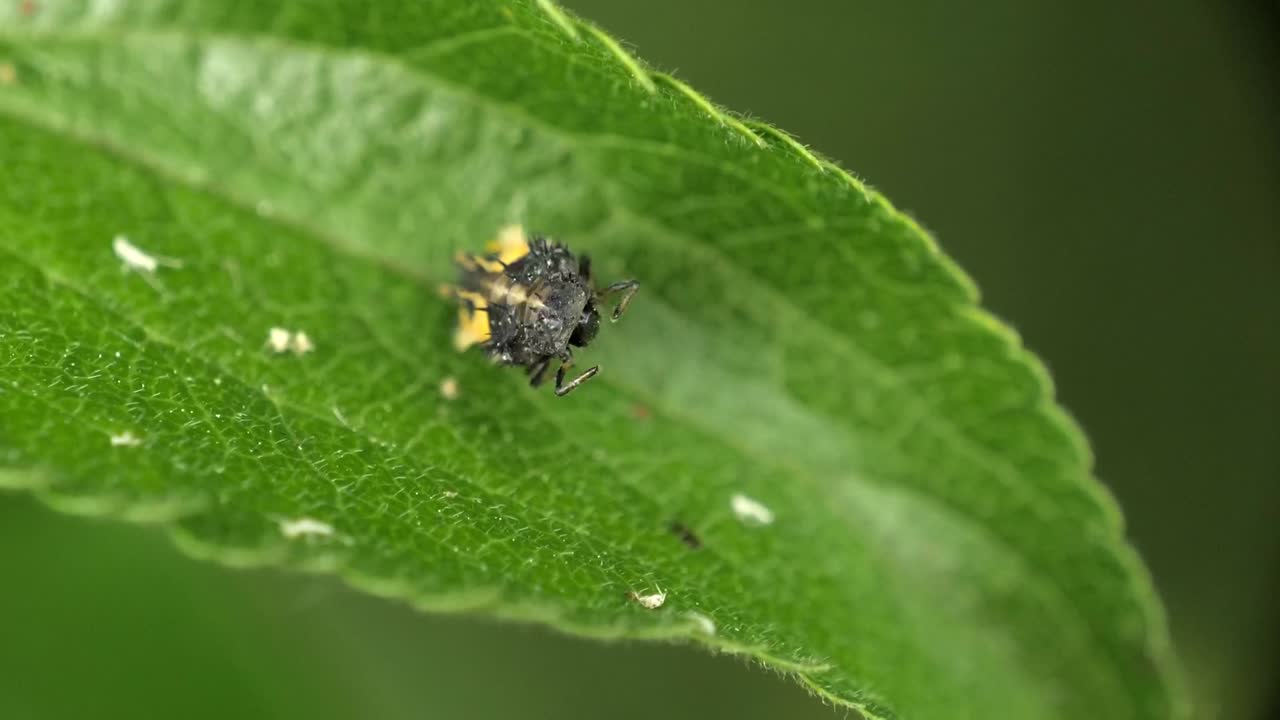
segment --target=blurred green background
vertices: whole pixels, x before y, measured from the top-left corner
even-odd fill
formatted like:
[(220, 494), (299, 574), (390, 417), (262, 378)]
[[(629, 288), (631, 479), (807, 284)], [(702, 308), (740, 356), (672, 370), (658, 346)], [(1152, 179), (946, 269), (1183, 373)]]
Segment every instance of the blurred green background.
[[(875, 3), (840, 0), (572, 0), (566, 5), (613, 31), (659, 68), (670, 69), (726, 106), (775, 122), (868, 180), (929, 227), (982, 285), (988, 306), (1014, 325), (1054, 371), (1061, 398), (1093, 440), (1100, 475), (1122, 500), (1132, 533), (1165, 597), (1178, 645), (1205, 718), (1262, 718), (1277, 700), (1280, 485), (1280, 130), (1275, 17), (1269, 6), (1169, 0), (1152, 11), (1148, 3), (1027, 1)], [(783, 680), (736, 660), (671, 646), (606, 646), (478, 619), (432, 617), (348, 591), (329, 579), (262, 571), (233, 572), (183, 559), (155, 531), (57, 516), (22, 496), (0, 495), (0, 565), (14, 582), (0, 592), (0, 718), (168, 717), (445, 718), (841, 718)]]

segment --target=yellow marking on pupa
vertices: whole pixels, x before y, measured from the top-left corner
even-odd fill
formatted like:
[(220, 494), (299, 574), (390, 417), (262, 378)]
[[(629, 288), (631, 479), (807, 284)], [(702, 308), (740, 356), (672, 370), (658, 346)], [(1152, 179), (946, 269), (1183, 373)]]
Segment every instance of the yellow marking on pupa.
[(513, 224), (500, 229), (496, 238), (486, 243), (485, 249), (490, 254), (496, 255), (503, 263), (509, 264), (528, 254), (530, 249), (527, 236), (522, 226), (518, 224)]
[[(511, 224), (500, 229), (495, 238), (485, 244), (486, 253), (495, 257), (497, 261), (472, 255), (459, 251), (454, 257), (464, 269), (480, 269), (492, 273), (501, 273), (505, 264), (510, 264), (528, 254), (530, 249), (525, 231), (520, 224)], [(459, 309), (459, 321), (453, 337), (455, 349), (460, 352), (488, 340), (490, 336), (488, 313), (483, 311), (488, 307), (488, 299), (478, 293), (457, 289), (454, 294), (462, 304)], [(467, 301), (474, 307), (475, 311), (468, 310)]]
[[(456, 296), (462, 304), (459, 308), (459, 320), (453, 336), (453, 341), (455, 349), (460, 352), (489, 339), (490, 331), (488, 316), (484, 310), (487, 306), (487, 301), (482, 295), (469, 291), (457, 289)], [(465, 301), (470, 301), (474, 311), (470, 311)]]
[(488, 285), (488, 301), (493, 304), (516, 306), (523, 305), (529, 298), (528, 289), (523, 285), (504, 275), (497, 275)]

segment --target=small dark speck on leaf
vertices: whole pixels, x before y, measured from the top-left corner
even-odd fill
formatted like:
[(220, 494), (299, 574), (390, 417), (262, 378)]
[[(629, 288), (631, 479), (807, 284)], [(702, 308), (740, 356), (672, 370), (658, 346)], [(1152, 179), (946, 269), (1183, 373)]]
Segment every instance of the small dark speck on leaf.
[(678, 537), (685, 546), (692, 550), (696, 550), (702, 548), (702, 541), (693, 530), (684, 524), (678, 521), (673, 521), (669, 527), (669, 530)]

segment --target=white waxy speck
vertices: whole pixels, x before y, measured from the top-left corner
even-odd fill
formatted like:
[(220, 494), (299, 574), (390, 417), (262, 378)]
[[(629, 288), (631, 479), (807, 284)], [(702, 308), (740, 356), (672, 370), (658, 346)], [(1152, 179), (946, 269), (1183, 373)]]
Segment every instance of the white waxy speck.
[(716, 631), (716, 627), (714, 621), (709, 617), (697, 612), (689, 612), (687, 615), (689, 619), (693, 621), (700, 632), (707, 635), (714, 635)]
[(287, 329), (279, 327), (271, 327), (268, 332), (267, 346), (276, 354), (291, 352), (298, 356), (315, 351), (315, 344), (307, 334), (303, 331), (292, 332)]
[(659, 608), (665, 603), (667, 593), (659, 588), (657, 588), (657, 592), (650, 594), (642, 594), (632, 591), (629, 596), (642, 607), (651, 610)]
[(112, 247), (115, 254), (125, 265), (129, 269), (152, 273), (159, 267), (159, 261), (153, 256), (143, 251), (131, 243), (128, 238), (123, 235), (118, 235), (113, 238)]
[(332, 525), (307, 517), (288, 520), (283, 520), (279, 522), (280, 531), (285, 537), (290, 539), (307, 536), (316, 536), (325, 537), (333, 535), (334, 531)]
[(111, 435), (110, 442), (112, 447), (136, 447), (142, 445), (142, 440), (135, 435), (130, 430), (125, 432)]
[(300, 355), (312, 352), (315, 348), (314, 344), (306, 333), (302, 331), (298, 331), (293, 335), (291, 347), (294, 353)]
[(274, 327), (269, 330), (267, 344), (275, 353), (282, 353), (287, 351), (291, 345), (292, 333), (285, 328)]
[(125, 270), (140, 272), (145, 278), (153, 275), (159, 267), (177, 268), (182, 266), (181, 262), (175, 259), (153, 255), (142, 250), (134, 244), (124, 235), (116, 235), (112, 241), (112, 248), (114, 253), (121, 261)]
[(740, 520), (747, 524), (764, 525), (772, 524), (775, 516), (770, 509), (761, 503), (743, 494), (734, 494), (731, 499), (731, 506), (734, 513)]
[(458, 381), (452, 377), (445, 377), (440, 384), (439, 391), (442, 397), (446, 400), (454, 400), (459, 396), (460, 390)]

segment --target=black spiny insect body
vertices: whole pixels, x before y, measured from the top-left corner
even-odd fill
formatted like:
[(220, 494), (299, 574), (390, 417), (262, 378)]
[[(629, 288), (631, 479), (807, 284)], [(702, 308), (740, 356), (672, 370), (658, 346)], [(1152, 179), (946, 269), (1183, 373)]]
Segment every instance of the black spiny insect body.
[(592, 367), (571, 380), (565, 381), (566, 371), (574, 365), (571, 347), (585, 347), (596, 337), (600, 323), (598, 305), (615, 294), (620, 298), (610, 317), (615, 321), (621, 317), (640, 285), (634, 280), (621, 281), (599, 290), (593, 286), (588, 256), (576, 257), (566, 246), (536, 236), (529, 239), (527, 253), (508, 263), (495, 256), (479, 257), (464, 255), (459, 258), (460, 280), (456, 293), (467, 311), (487, 313), (488, 337), (482, 345), (487, 355), (497, 363), (526, 367), (532, 386), (540, 386), (552, 361), (559, 361), (555, 379), (555, 394), (562, 397), (596, 374), (599, 368)]

